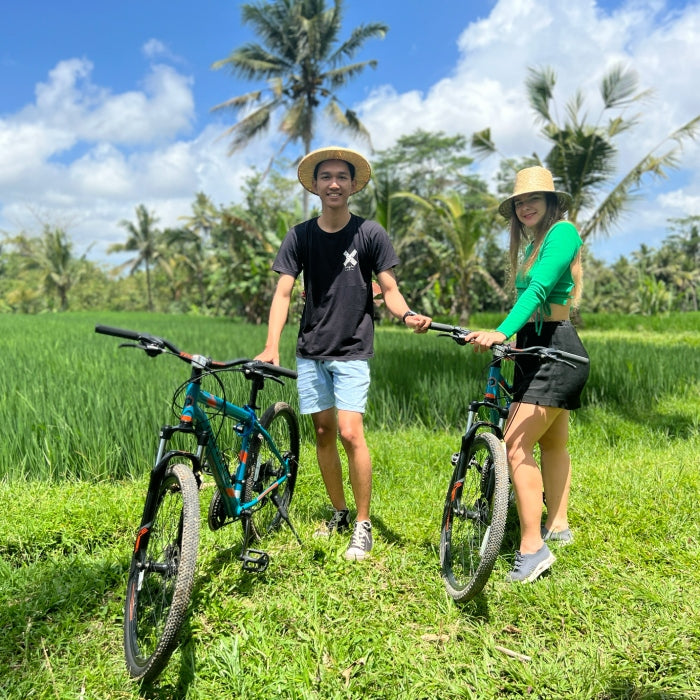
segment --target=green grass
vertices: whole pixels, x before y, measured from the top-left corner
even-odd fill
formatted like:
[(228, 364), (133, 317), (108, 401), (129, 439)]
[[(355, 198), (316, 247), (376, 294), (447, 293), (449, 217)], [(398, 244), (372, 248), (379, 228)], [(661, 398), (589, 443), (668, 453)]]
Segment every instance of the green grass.
[[(448, 599), (440, 580), (437, 547), (441, 508), (464, 405), (479, 385), (483, 359), (442, 339), (382, 328), (378, 338), (368, 439), (373, 457), (375, 549), (369, 562), (349, 564), (342, 557), (346, 539), (319, 541), (310, 536), (327, 503), (310, 440), (306, 438), (291, 516), (304, 542), (301, 547), (286, 528), (268, 540), (271, 565), (262, 575), (243, 574), (236, 558), (241, 539), (237, 523), (212, 534), (204, 525), (192, 606), (182, 646), (153, 687), (141, 688), (127, 679), (121, 642), (122, 610), (130, 548), (142, 504), (157, 425), (168, 417), (168, 398), (186, 365), (116, 349), (117, 340), (92, 334), (94, 321), (163, 333), (189, 350), (201, 343), (217, 358), (254, 353), (264, 340), (265, 329), (247, 329), (222, 321), (160, 317), (76, 317), (0, 318), (1, 343), (18, 349), (12, 363), (33, 375), (18, 393), (33, 392), (30, 411), (15, 397), (18, 430), (32, 432), (27, 420), (75, 432), (56, 447), (52, 428), (44, 431), (43, 449), (60, 460), (13, 470), (6, 447), (0, 446), (3, 473), (0, 488), (0, 698), (452, 698), (700, 698), (700, 572), (700, 524), (697, 514), (700, 397), (698, 393), (698, 332), (688, 327), (674, 332), (590, 329), (582, 331), (593, 362), (588, 402), (571, 420), (571, 450), (574, 467), (570, 521), (577, 537), (573, 545), (558, 550), (552, 573), (528, 587), (506, 584), (516, 532), (512, 528), (483, 596), (461, 608)], [(138, 398), (157, 404), (152, 418), (120, 422)], [(53, 373), (46, 375), (29, 357), (54, 357)], [(103, 394), (108, 387), (119, 397), (110, 412)], [(202, 490), (202, 509), (205, 513), (212, 489)], [(84, 377), (87, 386), (72, 393), (76, 377)], [(292, 337), (283, 351), (293, 353)], [(88, 457), (74, 456), (75, 445)], [(115, 432), (132, 425), (126, 436)]]

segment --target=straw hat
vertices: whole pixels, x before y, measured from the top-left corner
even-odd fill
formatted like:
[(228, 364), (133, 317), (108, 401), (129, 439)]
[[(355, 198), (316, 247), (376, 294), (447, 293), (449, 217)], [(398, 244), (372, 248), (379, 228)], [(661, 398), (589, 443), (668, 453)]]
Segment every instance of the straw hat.
[(333, 146), (315, 150), (305, 156), (301, 161), (298, 167), (298, 178), (301, 183), (309, 192), (316, 193), (313, 187), (314, 171), (318, 164), (327, 160), (343, 160), (353, 165), (355, 169), (355, 187), (351, 194), (355, 194), (364, 188), (369, 181), (371, 174), (371, 167), (368, 161), (360, 154), (352, 150)]
[(514, 213), (514, 209), (512, 200), (516, 197), (531, 193), (548, 192), (554, 193), (557, 196), (559, 204), (563, 211), (567, 210), (572, 200), (571, 194), (561, 191), (555, 190), (552, 175), (550, 171), (540, 166), (534, 166), (519, 171), (516, 176), (513, 194), (500, 203), (498, 210), (501, 215), (508, 219), (512, 217)]

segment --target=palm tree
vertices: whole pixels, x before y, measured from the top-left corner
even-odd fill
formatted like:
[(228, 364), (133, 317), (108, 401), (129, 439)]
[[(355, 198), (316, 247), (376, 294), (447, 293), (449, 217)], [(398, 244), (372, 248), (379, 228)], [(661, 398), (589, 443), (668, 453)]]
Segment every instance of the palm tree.
[(210, 248), (212, 233), (221, 222), (221, 213), (213, 204), (207, 195), (199, 191), (192, 206), (192, 216), (179, 218), (184, 221), (183, 227), (166, 229), (163, 233), (164, 242), (173, 250), (176, 264), (180, 264), (187, 268), (194, 277), (197, 287), (200, 307), (203, 311), (207, 305), (207, 291), (205, 282), (207, 258), (210, 254)]
[(120, 221), (119, 225), (127, 230), (129, 237), (125, 243), (113, 244), (108, 249), (108, 253), (128, 251), (136, 251), (136, 256), (130, 260), (126, 261), (121, 267), (130, 266), (129, 275), (133, 275), (137, 269), (143, 265), (146, 272), (147, 300), (149, 311), (153, 311), (151, 274), (152, 265), (159, 264), (170, 276), (170, 268), (160, 249), (160, 242), (161, 232), (155, 228), (158, 218), (147, 210), (145, 205), (141, 204), (136, 207), (137, 223), (135, 224), (127, 220)]
[(682, 295), (681, 303), (682, 311), (686, 302), (693, 311), (698, 311), (698, 287), (700, 287), (700, 216), (692, 215), (681, 219), (670, 219), (671, 227), (676, 232), (667, 237), (659, 252), (659, 257), (663, 257), (661, 275), (667, 277), (673, 286), (677, 288)]
[(18, 236), (10, 241), (15, 244), (20, 258), (24, 260), (24, 268), (38, 270), (41, 277), (43, 287), (47, 294), (57, 294), (60, 310), (65, 311), (68, 307), (68, 294), (71, 289), (82, 277), (85, 270), (83, 265), (87, 252), (77, 259), (73, 254), (73, 244), (65, 230), (59, 227), (53, 228), (45, 224), (42, 236), (37, 238), (28, 238), (23, 235)]
[[(625, 108), (649, 98), (650, 91), (638, 91), (638, 78), (635, 72), (617, 64), (603, 78), (599, 87), (603, 105), (598, 121), (594, 123), (587, 122), (583, 96), (579, 90), (566, 105), (564, 121), (558, 123), (552, 98), (557, 76), (551, 68), (530, 69), (526, 84), (530, 104), (542, 126), (541, 134), (551, 143), (551, 149), (543, 160), (561, 187), (572, 195), (573, 199), (569, 212), (569, 219), (576, 224), (583, 240), (598, 234), (608, 234), (623, 212), (638, 195), (646, 175), (656, 178), (666, 177), (668, 169), (677, 167), (682, 143), (689, 138), (695, 138), (700, 128), (700, 114), (667, 136), (618, 181), (614, 182), (618, 150), (614, 142), (617, 137), (637, 124), (639, 115), (625, 117)], [(473, 135), (472, 146), (478, 152), (486, 156), (497, 150), (490, 137), (490, 129)], [(534, 162), (541, 160), (535, 155)]]
[[(273, 0), (269, 2), (243, 4), (241, 8), (243, 22), (253, 26), (262, 43), (248, 43), (234, 50), (228, 57), (212, 64), (214, 69), (227, 69), (234, 75), (252, 81), (265, 80), (268, 86), (233, 98), (216, 106), (214, 110), (227, 109), (244, 114), (226, 133), (231, 136), (230, 153), (242, 148), (256, 136), (269, 128), (273, 117), (279, 115), (279, 128), (284, 137), (280, 153), (291, 143), (301, 141), (305, 154), (311, 150), (318, 108), (324, 103), (326, 112), (339, 127), (369, 140), (369, 134), (352, 109), (342, 107), (336, 92), (367, 68), (377, 66), (375, 60), (348, 63), (368, 38), (383, 38), (388, 30), (386, 24), (372, 23), (354, 28), (348, 39), (338, 44), (342, 18), (342, 0), (334, 0), (333, 7), (328, 9), (324, 0)], [(304, 192), (304, 213), (308, 212), (308, 195)]]
[[(434, 196), (427, 199), (409, 192), (398, 192), (391, 197), (409, 199), (429, 213), (436, 215), (441, 225), (439, 232), (421, 222), (412, 234), (406, 237), (405, 243), (417, 238), (438, 258), (438, 271), (433, 277), (451, 276), (455, 282), (450, 314), (459, 313), (460, 323), (468, 323), (471, 312), (474, 286), (473, 281), (475, 275), (479, 275), (503, 302), (509, 300), (507, 295), (482, 263), (480, 244), (486, 241), (494, 226), (493, 210), (496, 202), (486, 201), (486, 207), (472, 208), (465, 206), (464, 195), (457, 192)], [(432, 277), (427, 283), (432, 284)]]

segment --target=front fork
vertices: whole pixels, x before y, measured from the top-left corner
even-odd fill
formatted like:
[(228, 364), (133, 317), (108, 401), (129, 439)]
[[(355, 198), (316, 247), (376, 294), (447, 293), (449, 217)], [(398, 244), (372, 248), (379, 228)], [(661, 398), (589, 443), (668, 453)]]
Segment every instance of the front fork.
[(154, 465), (150, 474), (148, 487), (140, 524), (135, 541), (133, 553), (133, 565), (142, 569), (145, 565), (145, 554), (147, 550), (154, 515), (158, 504), (157, 501), (164, 478), (169, 464), (176, 458), (189, 461), (196, 479), (199, 483), (203, 453), (207, 440), (207, 435), (200, 436), (196, 453), (179, 450), (167, 450), (168, 444), (173, 434), (177, 432), (194, 433), (190, 426), (178, 425), (180, 426), (166, 426), (161, 429), (159, 437), (159, 445)]

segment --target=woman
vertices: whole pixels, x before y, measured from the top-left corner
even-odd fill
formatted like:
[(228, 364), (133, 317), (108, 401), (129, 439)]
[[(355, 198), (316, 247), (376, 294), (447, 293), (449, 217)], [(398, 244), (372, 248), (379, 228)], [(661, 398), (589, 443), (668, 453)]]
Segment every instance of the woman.
[[(505, 441), (521, 527), (521, 540), (509, 581), (532, 582), (551, 566), (555, 559), (546, 541), (568, 544), (573, 538), (567, 519), (571, 466), (567, 448), (569, 411), (580, 407), (580, 396), (588, 376), (588, 365), (571, 366), (555, 362), (541, 362), (538, 358), (525, 357), (516, 359), (513, 400), (506, 429)], [(587, 354), (569, 318), (570, 309), (578, 303), (582, 289), (582, 272), (580, 260), (581, 239), (574, 225), (563, 218), (571, 200), (570, 194), (555, 190), (551, 173), (545, 168), (537, 166), (518, 171), (513, 194), (500, 204), (499, 212), (510, 220), (510, 246), (511, 268), (517, 294), (515, 306), (496, 330), (471, 332), (466, 338), (479, 351), (485, 351), (495, 343), (502, 343), (517, 333), (516, 348), (538, 345), (558, 348), (582, 356)], [(534, 457), (536, 443), (540, 446), (541, 472)], [(546, 522), (541, 524), (544, 491), (547, 508)], [(521, 246), (527, 244), (519, 266)]]

